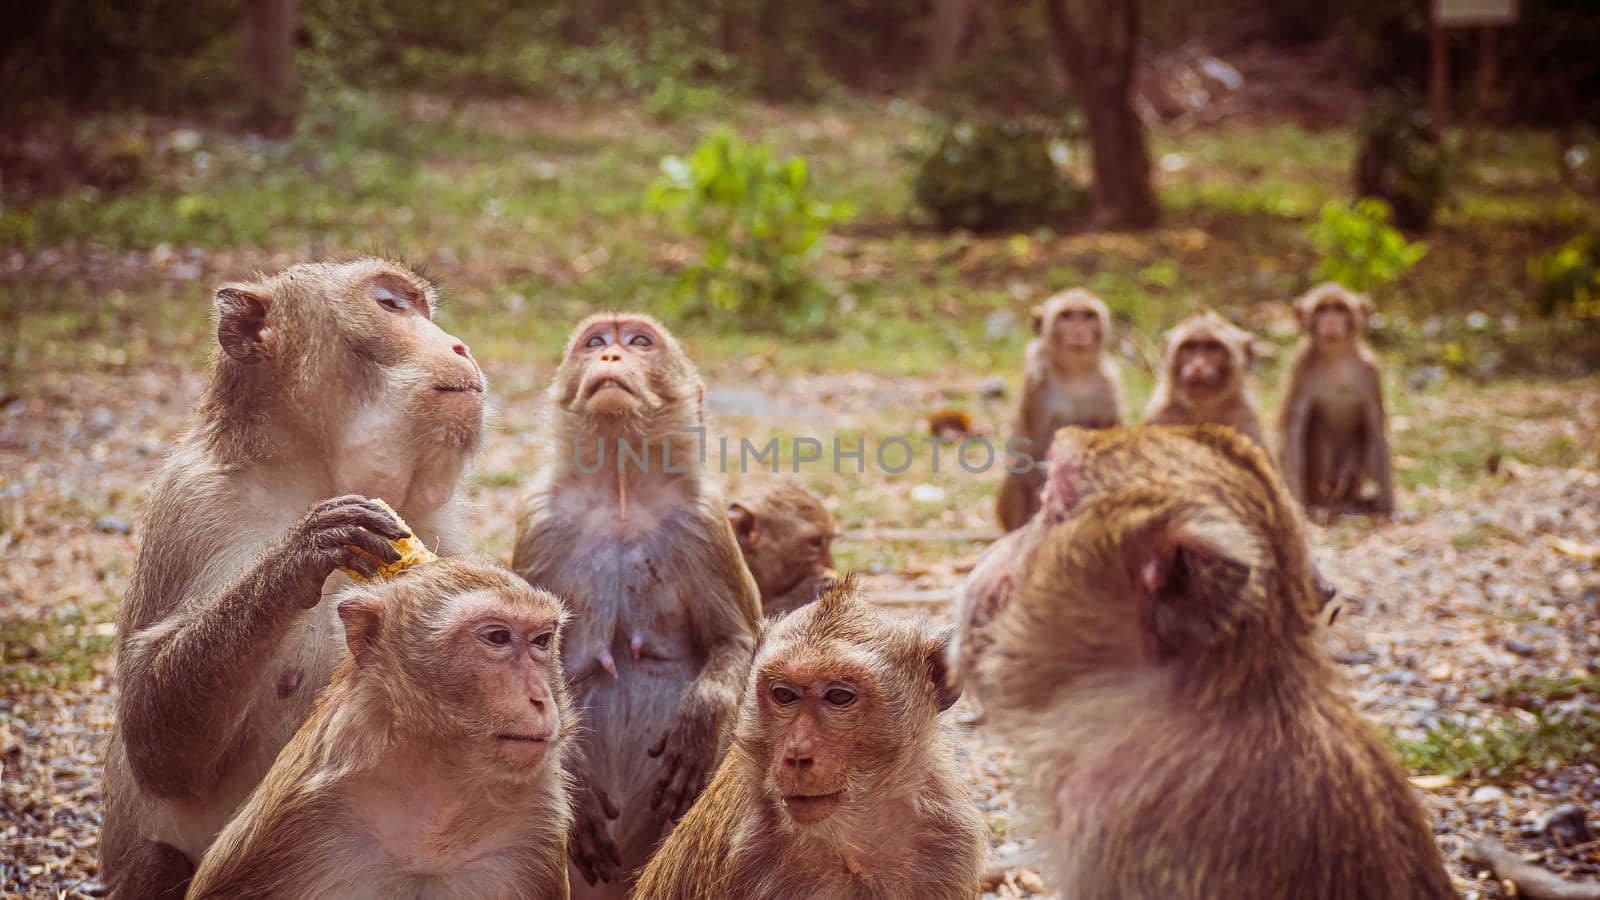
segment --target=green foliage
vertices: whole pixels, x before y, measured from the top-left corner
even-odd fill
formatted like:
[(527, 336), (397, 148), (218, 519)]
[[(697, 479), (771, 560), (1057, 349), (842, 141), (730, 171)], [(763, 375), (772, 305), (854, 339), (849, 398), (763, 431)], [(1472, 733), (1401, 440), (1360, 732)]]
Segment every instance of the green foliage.
[(770, 145), (748, 143), (728, 128), (719, 128), (702, 139), (688, 157), (668, 156), (660, 161), (661, 174), (645, 195), (648, 209), (664, 214), (675, 229), (700, 243), (700, 257), (682, 273), (676, 293), (677, 312), (695, 314), (723, 311), (738, 311), (751, 323), (789, 327), (820, 323), (825, 294), (809, 267), (830, 227), (853, 216), (850, 206), (826, 203), (814, 195), (807, 163), (800, 156), (779, 160)]
[(1318, 280), (1331, 280), (1357, 291), (1368, 291), (1392, 283), (1418, 262), (1427, 253), (1427, 244), (1420, 242), (1409, 242), (1401, 232), (1389, 225), (1389, 208), (1382, 200), (1367, 198), (1350, 203), (1331, 201), (1323, 206), (1318, 221), (1310, 227), (1309, 234), (1320, 257), (1314, 275)]
[(107, 623), (115, 616), (110, 603), (100, 603), (90, 608), (68, 607), (42, 619), (0, 619), (0, 696), (13, 686), (24, 688), (62, 684), (83, 680), (93, 675), (95, 661), (110, 649), (114, 639)]
[(1426, 230), (1445, 194), (1449, 167), (1448, 158), (1425, 108), (1409, 95), (1395, 94), (1377, 103), (1364, 118), (1360, 127), (1360, 149), (1356, 164), (1355, 187), (1359, 196), (1380, 198), (1388, 203), (1399, 226), (1410, 231)]
[(1564, 310), (1575, 317), (1587, 319), (1600, 319), (1600, 239), (1590, 233), (1574, 237), (1556, 251), (1529, 261), (1529, 273), (1535, 284), (1534, 301), (1542, 315), (1550, 316)]
[(1480, 700), (1514, 707), (1494, 714), (1476, 726), (1460, 720), (1444, 720), (1429, 728), (1421, 740), (1398, 746), (1406, 766), (1413, 771), (1448, 775), (1507, 776), (1548, 762), (1600, 762), (1600, 713), (1593, 704), (1600, 696), (1600, 683), (1592, 676), (1522, 678), (1503, 685), (1484, 688), (1479, 694)]
[(1068, 156), (1068, 145), (1057, 134), (1035, 122), (1014, 120), (1002, 122), (958, 121), (947, 124), (921, 159), (912, 185), (915, 199), (941, 230), (963, 228), (975, 231), (1022, 230), (1049, 224), (1058, 224), (1089, 211), (1088, 191), (1067, 177), (1058, 161)]

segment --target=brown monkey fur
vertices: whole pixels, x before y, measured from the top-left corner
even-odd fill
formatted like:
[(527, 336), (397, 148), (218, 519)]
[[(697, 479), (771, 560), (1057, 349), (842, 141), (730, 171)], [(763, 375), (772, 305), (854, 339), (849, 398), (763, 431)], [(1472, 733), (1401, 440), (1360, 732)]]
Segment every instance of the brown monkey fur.
[(431, 322), (437, 290), (414, 271), (386, 260), (363, 259), (347, 263), (298, 265), (270, 278), (224, 286), (216, 293), (217, 350), (198, 410), (149, 489), (141, 547), (119, 615), (119, 698), (104, 776), (106, 809), (101, 846), (102, 869), (111, 897), (180, 896), (193, 864), (266, 771), (309, 711), (313, 696), (328, 681), (341, 645), (333, 608), (319, 602), (325, 591), (350, 582), (336, 568), (371, 569), (351, 544), (388, 563), (398, 556), (387, 541), (405, 536), (390, 514), (363, 497), (386, 498), (428, 546), (447, 554), (460, 548), (456, 489), (478, 446), (484, 413), (484, 378), (464, 345)]
[(310, 714), (247, 802), (203, 857), (188, 895), (191, 900), (298, 897), (567, 898), (565, 839), (572, 823), (561, 760), (574, 719), (563, 688), (559, 658), (560, 601), (489, 561), (456, 557), (422, 564), (388, 580), (347, 590), (334, 601), (349, 649)]
[(709, 787), (645, 869), (634, 897), (667, 900), (733, 897), (761, 900), (852, 898), (971, 898), (977, 895), (985, 830), (969, 793), (955, 769), (951, 746), (939, 732), (938, 715), (960, 695), (950, 684), (945, 653), (949, 634), (885, 611), (861, 598), (853, 579), (846, 579), (815, 602), (765, 626), (744, 694), (732, 744)]
[(1212, 310), (1204, 310), (1183, 320), (1166, 335), (1160, 377), (1144, 414), (1144, 424), (1191, 425), (1210, 423), (1231, 426), (1263, 448), (1265, 444), (1257, 406), (1246, 382), (1253, 361), (1252, 336)]
[(1061, 896), (1077, 898), (1440, 898), (1455, 897), (1424, 814), (1392, 753), (1371, 725), (1351, 709), (1323, 648), (1316, 618), (1322, 602), (1309, 561), (1301, 516), (1263, 451), (1231, 429), (1212, 426), (1062, 432), (1054, 445), (1041, 514), (985, 552), (968, 583), (965, 619), (955, 656), (963, 679), (1029, 770), (1053, 831), (1048, 840)]
[(1394, 498), (1392, 467), (1387, 439), (1380, 362), (1361, 337), (1373, 309), (1370, 299), (1331, 282), (1315, 286), (1293, 303), (1305, 334), (1288, 371), (1280, 414), (1280, 466), (1290, 492), (1308, 508), (1357, 509), (1363, 507), (1362, 485), (1370, 477), (1377, 489), (1369, 508), (1378, 513), (1393, 512)]
[(763, 612), (771, 619), (812, 602), (836, 582), (830, 548), (836, 532), (833, 519), (820, 499), (793, 482), (776, 480), (758, 485), (729, 504), (728, 516), (746, 563), (759, 589)]
[(1038, 510), (1038, 494), (1044, 483), (1045, 454), (1057, 429), (1071, 425), (1102, 429), (1120, 424), (1122, 416), (1120, 375), (1108, 352), (1112, 335), (1110, 311), (1099, 297), (1083, 289), (1071, 289), (1052, 296), (1032, 311), (1032, 327), (1035, 335), (1026, 348), (1022, 394), (1007, 450), (1032, 455), (1036, 465), (1027, 472), (1013, 472), (1008, 466), (997, 495), (997, 513), (1005, 531), (1015, 530)]
[(722, 497), (702, 470), (702, 386), (695, 368), (669, 332), (653, 319), (637, 314), (603, 314), (590, 317), (576, 327), (549, 391), (552, 449), (520, 511), (512, 567), (531, 583), (559, 594), (572, 612), (563, 661), (571, 693), (587, 724), (573, 757), (577, 822), (569, 847), (575, 896), (621, 897), (670, 821), (682, 817), (712, 774), (750, 661), (760, 610), (757, 589), (740, 555)]

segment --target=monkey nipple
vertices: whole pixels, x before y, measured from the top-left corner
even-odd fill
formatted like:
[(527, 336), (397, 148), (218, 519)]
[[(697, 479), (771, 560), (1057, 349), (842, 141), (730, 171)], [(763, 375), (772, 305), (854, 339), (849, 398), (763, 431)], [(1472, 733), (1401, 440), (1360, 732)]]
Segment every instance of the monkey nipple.
[(638, 662), (641, 658), (643, 643), (643, 634), (637, 631), (632, 633), (630, 641), (630, 648), (633, 661)]
[(614, 678), (619, 678), (618, 672), (615, 659), (609, 648), (603, 648), (599, 651), (598, 660), (601, 666)]

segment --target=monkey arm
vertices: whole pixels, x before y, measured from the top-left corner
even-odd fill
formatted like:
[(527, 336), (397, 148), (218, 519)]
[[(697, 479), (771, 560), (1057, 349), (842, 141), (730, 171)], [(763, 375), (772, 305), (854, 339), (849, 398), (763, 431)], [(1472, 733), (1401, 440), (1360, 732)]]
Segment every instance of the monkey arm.
[(1378, 511), (1387, 514), (1394, 510), (1394, 488), (1391, 452), (1387, 441), (1386, 414), (1384, 409), (1380, 375), (1375, 367), (1369, 372), (1368, 398), (1363, 410), (1365, 445), (1367, 452), (1366, 467), (1378, 487), (1377, 504)]
[(1297, 368), (1290, 378), (1289, 390), (1283, 402), (1283, 410), (1280, 421), (1280, 463), (1283, 479), (1296, 500), (1304, 504), (1309, 496), (1304, 482), (1306, 471), (1305, 456), (1306, 452), (1305, 437), (1309, 421), (1310, 402), (1302, 388), (1301, 374)]

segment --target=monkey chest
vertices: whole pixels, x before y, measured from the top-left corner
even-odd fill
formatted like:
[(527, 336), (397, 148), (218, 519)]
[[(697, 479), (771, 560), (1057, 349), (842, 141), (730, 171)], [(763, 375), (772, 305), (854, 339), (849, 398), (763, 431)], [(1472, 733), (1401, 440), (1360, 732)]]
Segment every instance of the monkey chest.
[(1054, 379), (1043, 411), (1050, 431), (1070, 425), (1090, 426), (1099, 424), (1100, 412), (1111, 407), (1112, 398), (1099, 379), (1078, 379), (1074, 380)]
[(1319, 428), (1343, 433), (1358, 430), (1364, 419), (1365, 406), (1368, 401), (1366, 383), (1359, 372), (1333, 368), (1329, 372), (1312, 399), (1311, 408), (1312, 416)]
[(627, 540), (596, 548), (576, 568), (567, 597), (573, 617), (563, 651), (568, 674), (575, 679), (594, 677), (617, 679), (665, 670), (677, 671), (695, 658), (689, 609), (682, 585), (693, 581), (682, 571), (686, 563), (669, 552), (669, 542)]

